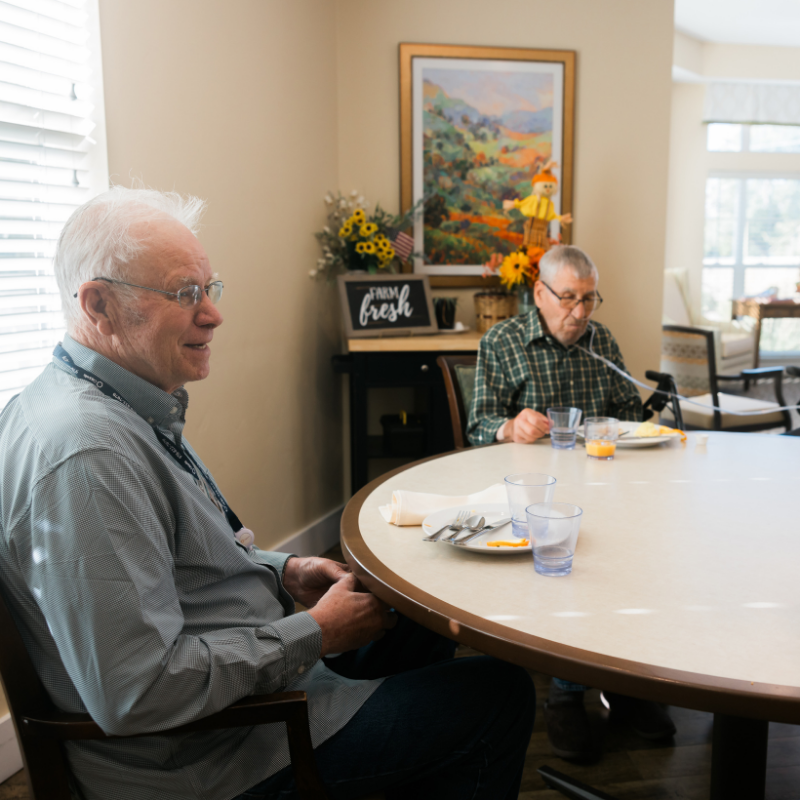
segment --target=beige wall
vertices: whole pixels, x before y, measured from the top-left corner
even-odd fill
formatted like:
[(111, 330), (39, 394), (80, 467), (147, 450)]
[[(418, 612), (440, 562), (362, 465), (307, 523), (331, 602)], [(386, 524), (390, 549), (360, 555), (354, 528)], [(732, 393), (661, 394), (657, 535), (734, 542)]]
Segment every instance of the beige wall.
[[(590, 0), (506, 0), (489, 6), (481, 0), (407, 0), (399, 4), (369, 0), (338, 0), (339, 123), (339, 161), (342, 188), (357, 187), (393, 210), (399, 203), (398, 41), (566, 49), (577, 50), (577, 87), (574, 212), (574, 242), (588, 250), (601, 271), (601, 292), (607, 300), (597, 318), (610, 324), (635, 375), (658, 365), (664, 248), (673, 30), (672, 0), (604, 0), (601, 4)], [(472, 290), (460, 290), (460, 319), (474, 325)]]
[(226, 321), (215, 337), (210, 379), (190, 387), (191, 403), (187, 433), (245, 524), (253, 528), (262, 547), (274, 545), (342, 503), (341, 392), (328, 360), (340, 345), (334, 292), (307, 277), (319, 253), (311, 232), (324, 224), (323, 194), (338, 185), (337, 156), (334, 3), (327, 0), (268, 2), (261, 0), (137, 0), (133, 2), (100, 1), (110, 173), (115, 181), (127, 185), (134, 176), (155, 187), (193, 193), (208, 199), (209, 206), (200, 238), (227, 286), (221, 309)]
[[(707, 129), (702, 120), (705, 95), (705, 83), (674, 83), (672, 91), (667, 229), (666, 268), (688, 268), (690, 279), (690, 298), (694, 320), (700, 322), (702, 263), (704, 247), (705, 183), (710, 172), (800, 173), (800, 154), (766, 153), (708, 153), (707, 148)], [(675, 54), (676, 64), (705, 78), (733, 78), (771, 80), (800, 80), (800, 48), (713, 44), (701, 42), (679, 33), (675, 38)]]

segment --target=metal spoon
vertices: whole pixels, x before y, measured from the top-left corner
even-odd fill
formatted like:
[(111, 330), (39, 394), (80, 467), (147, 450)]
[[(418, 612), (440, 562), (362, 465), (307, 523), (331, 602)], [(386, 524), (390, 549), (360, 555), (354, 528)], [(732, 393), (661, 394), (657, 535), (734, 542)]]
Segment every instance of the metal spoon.
[(440, 538), (439, 541), (442, 542), (453, 541), (457, 535), (464, 530), (468, 530), (472, 533), (476, 532), (484, 526), (485, 522), (485, 518), (481, 515), (476, 514), (465, 521), (461, 529), (445, 537)]

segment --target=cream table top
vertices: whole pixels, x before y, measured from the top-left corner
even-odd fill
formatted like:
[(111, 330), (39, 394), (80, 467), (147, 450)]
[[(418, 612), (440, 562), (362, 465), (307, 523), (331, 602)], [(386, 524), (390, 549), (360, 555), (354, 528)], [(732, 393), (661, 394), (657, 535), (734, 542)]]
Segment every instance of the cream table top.
[[(388, 474), (365, 487), (349, 503), (342, 520), (342, 542), (352, 567), (372, 591), (415, 620), (485, 652), (568, 679), (678, 705), (724, 713), (800, 723), (800, 439), (770, 435), (715, 433), (703, 448), (691, 434), (686, 445), (676, 441), (652, 448), (620, 449), (611, 463), (588, 459), (583, 448), (558, 452), (545, 443), (530, 446), (507, 444), (471, 449), (430, 459)], [(535, 574), (530, 553), (502, 557), (476, 554), (421, 541), (421, 527), (396, 527), (384, 522), (378, 511), (396, 488), (459, 495), (483, 489), (511, 473), (531, 471), (557, 477), (555, 500), (575, 503), (585, 510), (572, 575), (558, 579)]]

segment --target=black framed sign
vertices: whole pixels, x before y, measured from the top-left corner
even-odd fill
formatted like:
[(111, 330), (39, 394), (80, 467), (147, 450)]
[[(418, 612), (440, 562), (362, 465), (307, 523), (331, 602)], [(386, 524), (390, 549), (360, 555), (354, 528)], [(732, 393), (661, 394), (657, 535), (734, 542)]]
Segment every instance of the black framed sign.
[(371, 275), (367, 273), (339, 275), (338, 280), (345, 330), (347, 338), (436, 333), (437, 328), (428, 277), (420, 275)]

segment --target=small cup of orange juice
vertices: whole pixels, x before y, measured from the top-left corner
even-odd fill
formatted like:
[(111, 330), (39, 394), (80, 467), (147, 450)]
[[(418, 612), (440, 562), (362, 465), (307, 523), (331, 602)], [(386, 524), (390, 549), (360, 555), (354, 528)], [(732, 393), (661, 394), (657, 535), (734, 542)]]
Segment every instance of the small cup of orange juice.
[(586, 418), (584, 428), (586, 452), (588, 457), (600, 460), (613, 460), (616, 448), (616, 441), (619, 435), (619, 420), (611, 417)]

